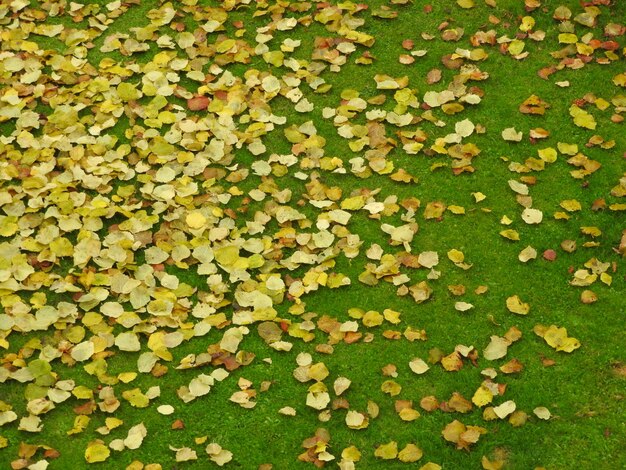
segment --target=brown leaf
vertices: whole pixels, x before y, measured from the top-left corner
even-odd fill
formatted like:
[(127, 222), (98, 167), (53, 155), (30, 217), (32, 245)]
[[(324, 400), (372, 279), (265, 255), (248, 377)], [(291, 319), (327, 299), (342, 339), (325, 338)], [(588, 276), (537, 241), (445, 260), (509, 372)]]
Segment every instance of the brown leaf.
[(427, 396), (423, 397), (420, 401), (420, 407), (426, 411), (431, 412), (436, 410), (439, 409), (439, 402), (436, 397), (431, 395), (432, 396)]
[(195, 96), (187, 100), (187, 105), (189, 110), (194, 111), (199, 111), (206, 110), (210, 103), (210, 99), (205, 96)]
[(442, 77), (442, 72), (440, 69), (434, 68), (436, 69), (431, 69), (427, 74), (426, 79), (427, 77), (427, 83), (430, 84), (434, 84), (440, 81)]
[(543, 254), (543, 258), (547, 260), (548, 261), (553, 261), (556, 259), (557, 255), (556, 251), (551, 249), (546, 249)]

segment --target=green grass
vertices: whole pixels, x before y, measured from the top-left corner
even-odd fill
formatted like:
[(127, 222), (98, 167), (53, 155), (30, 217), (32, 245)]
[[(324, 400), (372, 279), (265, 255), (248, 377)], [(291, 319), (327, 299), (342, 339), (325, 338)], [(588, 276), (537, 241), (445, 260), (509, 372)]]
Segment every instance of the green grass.
[[(373, 75), (407, 76), (420, 101), (427, 90), (443, 91), (458, 72), (441, 66), (441, 57), (459, 48), (472, 49), (468, 38), (480, 29), (514, 37), (524, 9), (521, 1), (499, 0), (496, 9), (477, 1), (477, 8), (462, 10), (453, 0), (432, 1), (432, 13), (423, 13), (425, 2), (415, 1), (404, 6), (382, 1), (367, 2), (371, 8), (354, 16), (366, 20), (360, 30), (377, 38), (371, 49), (359, 45), (338, 72), (324, 71), (320, 76), (333, 87), (327, 94), (316, 94), (305, 83), (300, 87), (315, 107), (311, 113), (297, 113), (289, 100), (279, 96), (268, 102), (274, 114), (288, 119), (262, 138), (268, 150), (257, 158), (245, 148), (234, 151), (234, 162), (247, 169), (255, 160), (292, 152), (283, 129), (312, 120), (325, 141), (324, 154), (342, 160), (346, 174), (314, 169), (323, 185), (341, 187), (343, 200), (356, 191), (380, 189), (377, 202), (396, 194), (398, 202), (414, 196), (422, 202), (416, 218), (420, 228), (411, 244), (413, 254), (431, 250), (439, 252), (441, 277), (431, 282), (433, 298), (418, 306), (410, 296), (396, 296), (396, 287), (383, 281), (371, 287), (357, 280), (369, 261), (364, 252), (375, 242), (391, 255), (402, 251), (402, 246), (390, 246), (380, 223), (401, 225), (404, 209), (376, 221), (364, 211), (354, 211), (348, 229), (363, 241), (359, 254), (351, 260), (338, 251), (330, 270), (350, 277), (351, 285), (332, 290), (323, 287), (302, 297), (307, 311), (349, 321), (348, 308), (382, 311), (387, 308), (402, 312), (401, 324), (359, 329), (375, 334), (372, 343), (336, 344), (332, 355), (316, 353), (315, 347), (329, 340), (319, 328), (312, 343), (282, 335), (294, 344), (291, 352), (277, 352), (265, 345), (253, 323), (239, 350), (255, 353), (254, 360), (214, 386), (209, 394), (186, 404), (179, 399), (176, 391), (200, 373), (211, 373), (212, 366), (179, 371), (175, 367), (186, 355), (205, 353), (209, 345), (219, 343), (225, 329), (214, 328), (205, 336), (192, 339), (171, 350), (173, 357), (163, 378), (141, 373), (132, 383), (113, 385), (121, 406), (113, 415), (125, 423), (105, 437), (95, 432), (109, 415), (95, 410), (85, 431), (68, 437), (76, 415), (73, 409), (86, 401), (71, 398), (43, 416), (44, 430), (36, 434), (17, 430), (17, 420), (0, 428), (9, 445), (0, 450), (0, 462), (4, 468), (18, 458), (20, 443), (46, 445), (59, 450), (61, 456), (50, 461), (50, 468), (85, 467), (84, 453), (90, 441), (125, 438), (129, 428), (143, 421), (149, 433), (139, 449), (112, 453), (101, 468), (123, 468), (136, 461), (161, 464), (163, 468), (215, 468), (195, 439), (204, 436), (234, 453), (230, 468), (252, 469), (271, 462), (275, 469), (312, 468), (297, 460), (302, 442), (322, 426), (331, 433), (330, 450), (338, 463), (342, 450), (354, 444), (363, 454), (357, 468), (404, 468), (410, 464), (374, 458), (375, 447), (393, 440), (401, 447), (412, 441), (425, 451), (420, 465), (432, 460), (446, 469), (481, 468), (481, 456), (504, 456), (506, 469), (625, 468), (624, 376), (614, 372), (614, 364), (624, 364), (624, 259), (614, 251), (625, 228), (623, 212), (590, 210), (594, 201), (605, 197), (607, 204), (621, 202), (609, 193), (626, 170), (624, 125), (610, 123), (611, 111), (587, 107), (599, 124), (595, 131), (575, 127), (568, 111), (572, 102), (590, 93), (607, 100), (623, 92), (610, 81), (625, 70), (623, 50), (611, 65), (590, 64), (579, 70), (562, 70), (544, 81), (536, 75), (540, 68), (558, 63), (549, 53), (558, 49), (558, 24), (551, 16), (557, 4), (568, 4), (576, 16), (582, 10), (578, 1), (549, 2), (531, 14), (547, 37), (541, 42), (525, 40), (529, 58), (519, 61), (500, 53), (497, 46), (483, 46), (490, 56), (478, 65), (490, 78), (468, 83), (484, 90), (483, 102), (453, 116), (432, 110), (447, 125), (440, 128), (426, 121), (403, 129), (420, 128), (429, 135), (425, 148), (452, 131), (456, 122), (467, 118), (487, 129), (464, 140), (482, 149), (472, 162), (476, 172), (453, 176), (449, 156), (406, 155), (399, 144), (387, 158), (419, 178), (418, 184), (401, 184), (379, 174), (363, 180), (351, 173), (349, 160), (364, 153), (352, 151), (331, 120), (322, 118), (323, 107), (339, 107), (343, 89), (356, 89), (365, 100), (384, 92), (388, 101), (379, 107), (391, 112), (394, 92), (377, 90)], [(445, 402), (456, 391), (469, 400), (483, 380), (482, 369), (499, 366), (513, 357), (525, 364), (521, 374), (499, 374), (495, 381), (506, 385), (506, 394), (493, 400), (495, 405), (510, 399), (531, 416), (525, 426), (514, 428), (506, 420), (484, 421), (477, 406), (468, 414), (422, 411), (418, 401), (429, 394)], [(317, 411), (305, 405), (308, 384), (299, 383), (292, 375), (298, 352), (312, 353), (314, 362), (324, 361), (331, 375), (324, 381), (330, 390), (336, 377), (347, 376), (353, 383), (344, 395), (353, 410), (364, 412), (370, 399), (380, 406), (380, 415), (364, 430), (351, 430), (344, 424), (346, 410), (332, 410), (329, 422), (320, 422)], [(127, 55), (99, 51), (107, 36), (150, 25), (149, 11), (161, 4), (155, 0), (133, 4), (93, 41), (87, 56), (94, 68), (110, 57), (121, 65), (148, 64), (160, 50), (153, 40), (149, 52)], [(519, 175), (508, 170), (509, 162), (522, 162), (558, 142), (576, 143), (585, 155), (602, 163), (602, 169), (582, 180), (572, 178), (564, 154), (542, 171)], [(599, 295), (599, 302), (586, 306), (579, 301), (582, 289), (568, 285), (572, 272), (593, 257), (616, 265), (611, 287), (597, 282), (590, 288)], [(447, 372), (437, 363), (422, 377), (412, 373), (407, 364), (414, 356), (426, 359), (435, 347), (448, 355), (458, 345), (473, 345), (481, 355), (475, 367), (468, 360), (459, 372)], [(64, 331), (12, 332), (2, 356), (6, 368), (17, 353), (28, 362), (38, 356), (32, 341), (56, 346)], [(292, 57), (310, 62), (315, 38), (338, 36), (313, 20), (312, 24), (276, 34), (269, 44), (274, 51), (287, 37), (303, 41)], [(246, 31), (242, 38), (254, 47), (257, 28), (271, 22), (269, 15), (254, 17), (255, 1), (230, 11), (224, 32), (207, 34), (209, 44), (221, 34), (235, 35), (234, 21), (243, 21)], [(240, 211), (234, 224), (241, 229), (259, 211), (271, 209), (268, 201), (244, 203), (245, 195), (265, 181), (253, 173), (236, 185), (243, 193), (221, 207)], [(506, 181), (530, 175), (538, 179), (530, 189), (534, 207), (544, 211), (544, 221), (537, 226), (523, 224), (520, 206)], [(456, 419), (488, 430), (469, 452), (457, 450), (440, 436), (444, 426)], [(315, 222), (322, 211), (308, 204), (298, 208), (297, 201), (308, 197), (305, 185), (293, 175), (300, 170), (298, 163), (274, 183), (293, 192), (289, 202), (314, 222), (312, 228), (293, 227), (300, 232), (315, 233)], [(536, 324), (564, 326), (583, 345), (571, 354), (554, 351), (532, 331)], [(481, 357), (492, 335), (501, 336), (514, 325), (524, 334), (504, 359), (492, 362)], [(257, 392), (262, 381), (272, 382), (268, 391), (258, 393), (257, 407), (247, 411), (228, 401), (240, 377), (252, 381)], [(10, 379), (0, 385), (0, 400), (11, 405), (20, 418), (27, 414), (26, 385)], [(89, 375), (80, 364), (70, 367), (56, 360), (51, 364), (59, 379), (70, 379), (97, 392), (103, 378)], [(197, 290), (189, 298), (194, 305), (208, 289), (206, 274), (168, 264), (164, 269)], [(596, 29), (575, 25), (578, 35), (591, 31), (600, 39), (603, 25), (626, 18), (626, 4), (619, 2), (602, 8)], [(112, 346), (106, 375), (136, 371), (139, 353), (125, 353)], [(143, 391), (158, 385), (162, 394), (145, 409), (136, 409), (121, 397), (123, 391), (139, 387)], [(240, 78), (253, 69), (282, 76), (290, 70), (269, 65), (258, 55), (248, 63), (222, 66)], [(423, 209), (431, 200), (464, 206), (466, 215), (445, 214), (441, 221), (424, 219)], [(387, 364), (397, 364), (401, 394), (391, 398), (379, 389), (385, 378), (380, 370)], [(381, 335), (385, 329), (403, 330), (408, 326), (426, 329), (428, 341), (388, 340)], [(520, 114), (517, 107), (533, 93), (551, 104), (544, 117)], [(423, 416), (413, 422), (402, 422), (393, 408), (395, 399), (411, 400)], [(60, 55), (73, 53), (61, 39), (30, 34), (27, 39)], [(398, 62), (405, 38), (429, 52), (409, 66)], [(584, 209), (565, 221), (552, 218), (563, 199), (577, 199)], [(124, 134), (130, 123), (124, 116), (108, 131), (123, 144), (137, 145), (141, 137)], [(529, 316), (517, 316), (507, 311), (504, 299), (516, 294), (532, 306)], [(443, 21), (466, 30), (460, 42), (442, 42), (437, 29)], [(181, 2), (173, 2), (180, 14), (175, 18), (191, 32), (201, 24)], [(88, 18), (75, 23), (67, 13), (42, 21), (81, 30), (91, 27)], [(176, 463), (171, 448), (190, 446), (198, 452), (197, 462)], [(454, 266), (445, 256), (453, 248), (463, 251), (472, 268), (465, 271)], [(135, 196), (141, 197), (139, 180), (121, 181), (114, 176), (105, 192), (110, 197), (126, 184), (136, 185)], [(585, 225), (602, 229), (598, 247), (583, 247), (590, 238), (579, 231)], [(584, 147), (594, 133), (616, 143), (611, 150)], [(521, 143), (506, 143), (499, 134), (509, 126), (525, 132)], [(49, 305), (73, 301), (71, 293), (55, 293), (42, 286)], [(370, 11), (385, 4), (399, 13), (393, 21), (372, 16)], [(538, 249), (538, 259), (523, 265), (517, 254), (529, 244)], [(290, 300), (275, 306), (281, 318), (298, 324), (302, 319), (289, 313)], [(528, 138), (530, 128), (548, 128), (551, 137), (533, 144)], [(152, 229), (184, 233), (164, 215)], [(549, 408), (554, 418), (545, 423), (531, 414), (538, 405)], [(402, 267), (413, 283), (426, 279), (427, 270)], [(102, 237), (126, 216), (103, 217)], [(444, 73), (441, 82), (429, 86), (425, 73), (437, 67)], [(505, 227), (519, 230), (521, 241), (511, 242), (498, 235)], [(0, 94), (13, 85), (15, 78), (0, 69)], [(372, 65), (358, 65), (354, 60), (367, 50), (376, 58)], [(568, 254), (559, 247), (564, 239), (577, 240), (578, 250)], [(283, 276), (302, 277), (310, 266), (278, 271)], [(451, 295), (448, 285), (465, 284), (468, 292), (460, 298)], [(66, 274), (72, 265), (70, 256), (54, 267), (52, 272)], [(15, 130), (15, 120), (0, 122), (1, 135), (8, 136)], [(475, 308), (463, 314), (454, 310), (455, 301), (471, 302)], [(181, 75), (180, 86), (196, 93), (199, 84)], [(177, 409), (172, 416), (161, 416), (155, 408), (168, 403)], [(143, 249), (138, 249), (129, 273), (145, 262)], [(297, 417), (285, 417), (277, 411), (286, 405), (297, 409)], [(4, 180), (1, 189), (19, 191), (20, 181)], [(77, 183), (76, 190), (93, 198), (99, 191)], [(282, 227), (273, 219), (264, 232), (271, 237)], [(36, 112), (49, 115), (52, 108), (35, 99)], [(547, 248), (558, 252), (553, 263), (541, 258)], [(161, 26), (154, 37), (176, 34), (169, 26)], [(168, 104), (186, 107), (185, 100), (168, 96)], [(0, 147), (0, 164), (8, 165), (7, 148)], [(472, 192), (486, 193), (487, 200), (475, 204)], [(237, 285), (231, 282), (225, 298), (232, 302)], [(33, 293), (25, 288), (16, 293), (27, 302)], [(0, 34), (8, 34), (10, 22), (0, 20)], [(394, 126), (386, 124), (386, 136), (397, 139)], [(175, 419), (184, 421), (184, 430), (170, 429)], [(490, 287), (484, 295), (473, 294), (479, 284)], [(499, 224), (504, 215), (514, 220), (510, 228)], [(202, 6), (218, 7), (222, 2), (200, 0)], [(489, 14), (503, 20), (498, 26), (488, 23)], [(562, 89), (553, 82), (567, 79), (572, 85)], [(127, 81), (138, 84), (143, 74), (137, 72)], [(220, 310), (230, 319), (234, 308), (229, 305)], [(233, 185), (223, 179), (215, 184), (226, 190)], [(422, 31), (437, 36), (431, 42), (421, 38)], [(110, 322), (114, 335), (126, 329)], [(556, 361), (552, 367), (543, 366), (543, 357)], [(142, 335), (142, 352), (148, 351), (146, 335)], [(141, 156), (154, 170), (161, 165)], [(363, 112), (352, 121), (366, 124)], [(0, 243), (8, 243), (19, 235), (0, 238)], [(152, 99), (145, 96), (137, 102), (146, 106)], [(29, 464), (43, 458), (41, 449)], [(250, 269), (253, 279), (264, 270)], [(625, 48), (624, 35), (614, 39)], [(433, 172), (433, 163), (447, 164)], [(286, 6), (299, 2), (268, 2)], [(148, 313), (138, 313), (150, 325)], [(179, 58), (187, 53), (175, 47)], [(285, 258), (295, 250), (284, 248)], [(2, 51), (12, 48), (3, 40)], [(44, 2), (31, 2), (34, 9)]]

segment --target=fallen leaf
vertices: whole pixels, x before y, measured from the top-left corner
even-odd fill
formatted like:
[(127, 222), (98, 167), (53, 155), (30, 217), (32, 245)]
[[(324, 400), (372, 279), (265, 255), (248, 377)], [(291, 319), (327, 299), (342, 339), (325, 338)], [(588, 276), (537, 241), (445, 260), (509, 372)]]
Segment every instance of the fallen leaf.
[(528, 246), (525, 248), (519, 253), (518, 258), (521, 262), (525, 263), (529, 261), (537, 258), (537, 250), (531, 246)]
[(409, 362), (410, 369), (415, 373), (419, 375), (424, 374), (427, 370), (428, 372), (429, 367), (426, 362), (419, 358), (416, 358)]
[(548, 420), (551, 418), (551, 414), (549, 410), (545, 407), (536, 407), (533, 411), (534, 414), (539, 418), (543, 420)]
[(398, 451), (397, 442), (393, 441), (388, 442), (390, 443), (380, 445), (376, 448), (374, 453), (375, 457), (385, 460), (395, 459), (398, 455)]
[(402, 462), (408, 463), (417, 461), (421, 459), (423, 455), (423, 451), (418, 447), (415, 444), (409, 443), (398, 453), (398, 459)]
[(504, 419), (516, 410), (516, 405), (514, 401), (508, 400), (500, 405), (493, 408), (494, 413), (501, 419)]
[(96, 440), (89, 443), (85, 451), (85, 460), (89, 463), (93, 463), (102, 462), (108, 459), (110, 455), (110, 451), (106, 445), (100, 440)]
[(506, 356), (508, 350), (508, 346), (511, 344), (510, 341), (504, 338), (495, 335), (491, 336), (491, 340), (489, 344), (483, 352), (483, 356), (488, 360), (496, 360)]
[(514, 129), (516, 128), (507, 128), (502, 131), (502, 138), (507, 141), (517, 142), (521, 141), (523, 136), (522, 132), (519, 132)]
[(522, 219), (528, 224), (540, 224), (543, 218), (543, 213), (539, 210), (531, 208), (526, 208), (522, 213)]
[(515, 313), (521, 315), (527, 315), (530, 310), (530, 306), (528, 303), (522, 302), (518, 295), (515, 295), (507, 298), (506, 303), (507, 308), (510, 312)]
[(547, 344), (557, 350), (570, 353), (579, 348), (581, 343), (576, 338), (568, 337), (567, 332), (565, 328), (554, 325), (547, 327), (540, 325), (536, 325), (534, 328), (534, 332), (545, 340)]

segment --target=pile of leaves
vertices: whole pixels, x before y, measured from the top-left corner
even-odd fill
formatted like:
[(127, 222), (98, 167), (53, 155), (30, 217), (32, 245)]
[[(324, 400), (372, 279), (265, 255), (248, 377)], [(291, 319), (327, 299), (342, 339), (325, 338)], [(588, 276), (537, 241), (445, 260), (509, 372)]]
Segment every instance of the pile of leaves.
[[(170, 417), (171, 429), (185, 433), (186, 422), (177, 415), (196, 399), (227, 414), (248, 413), (260, 402), (271, 403), (272, 420), (305, 416), (309, 433), (298, 436), (304, 449), (289, 448), (290, 461), (354, 469), (362, 458), (383, 467), (382, 461), (417, 462), (425, 454), (418, 442), (381, 441), (373, 430), (368, 441), (333, 439), (334, 433), (366, 434), (382, 415), (419, 425), (421, 414), (452, 414), (434, 433), (445, 447), (470, 452), (493, 433), (552, 420), (550, 395), (537, 393), (533, 407), (522, 409), (507, 385), (528, 366), (516, 356), (526, 347), (566, 362), (585, 342), (585, 330), (539, 311), (546, 306), (529, 303), (518, 278), (492, 278), (473, 239), (454, 245), (431, 239), (433, 230), (465, 230), (487, 219), (494, 252), (517, 244), (516, 256), (503, 262), (546, 271), (558, 258), (585, 249), (585, 261), (560, 275), (562, 292), (576, 292), (581, 305), (597, 303), (603, 292), (624, 288), (626, 181), (624, 143), (609, 138), (626, 114), (626, 27), (607, 1), (589, 1), (573, 8), (541, 0), (525, 0), (523, 16), (507, 15), (494, 0), (446, 0), (447, 15), (434, 17), (433, 6), (401, 0), (358, 4), (350, 2), (183, 1), (86, 3), (14, 0), (0, 4), (0, 384), (12, 394), (0, 394), (0, 459), (15, 468), (43, 469), (63, 456), (65, 440), (87, 434), (80, 463), (121, 462), (150, 440), (159, 462), (133, 461), (128, 468), (156, 469), (172, 461), (250, 467), (249, 456), (228, 451), (216, 427), (203, 436), (186, 435), (186, 444), (176, 445), (157, 437), (158, 427), (148, 425), (155, 414)], [(501, 63), (531, 67), (535, 81), (553, 80), (556, 90), (569, 88), (573, 70), (622, 67), (603, 85), (604, 95), (586, 93), (565, 104), (529, 91), (523, 101), (509, 104), (509, 122), (487, 123), (480, 112), (489, 113), (488, 83), (510, 80), (497, 72)], [(351, 393), (370, 394), (326, 364), (339, 349), (360, 368), (349, 348), (372, 347), (384, 358), (387, 347), (404, 351), (404, 364), (391, 363), (368, 375), (385, 398), (348, 401)], [(490, 319), (491, 334), (470, 335), (444, 350), (421, 316), (439, 295), (460, 324), (474, 314)], [(472, 394), (422, 395), (414, 404), (397, 377), (415, 374), (425, 383), (472, 368)], [(246, 369), (285, 356), (293, 365), (289, 386), (301, 393), (289, 403), (266, 397), (279, 383), (246, 379)], [(463, 203), (440, 195), (431, 178), (439, 174), (450, 187), (504, 163), (507, 177), (474, 187)], [(432, 25), (396, 42), (371, 25), (381, 22), (390, 30), (403, 14)], [(554, 176), (551, 167), (562, 169), (573, 196), (555, 202), (540, 195)], [(571, 236), (537, 246), (536, 231), (580, 223)], [(608, 189), (589, 205), (580, 193), (602, 172)], [(307, 305), (323, 294), (348, 307), (320, 312)], [(48, 420), (58, 414), (72, 415), (73, 425), (53, 437)], [(392, 49), (397, 67), (390, 71), (380, 65), (374, 46)], [(377, 308), (357, 294), (368, 289), (383, 293), (390, 308)], [(481, 455), (483, 469), (501, 469), (507, 454)], [(567, 120), (570, 139), (552, 138), (550, 124)], [(482, 25), (472, 31), (454, 18), (468, 13), (478, 15)], [(435, 454), (424, 457), (423, 470), (440, 469), (446, 458)], [(365, 87), (342, 85), (338, 77), (356, 72)], [(531, 60), (548, 46), (551, 64), (539, 67)], [(515, 291), (494, 300), (493, 286), (509, 283)], [(432, 51), (445, 51), (430, 70), (421, 64)], [(483, 311), (483, 297), (491, 297), (501, 312)], [(585, 225), (596, 213), (608, 218), (604, 226)], [(229, 399), (218, 401), (211, 391), (227, 387)], [(544, 357), (536, 367), (550, 367), (556, 360)], [(270, 462), (277, 448), (266, 448), (264, 460)]]

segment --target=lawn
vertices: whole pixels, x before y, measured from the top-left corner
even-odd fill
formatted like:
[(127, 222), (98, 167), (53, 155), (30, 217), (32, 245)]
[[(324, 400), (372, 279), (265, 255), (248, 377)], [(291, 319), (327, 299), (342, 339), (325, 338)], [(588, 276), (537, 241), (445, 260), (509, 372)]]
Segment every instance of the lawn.
[(626, 131), (626, 2), (619, 0), (391, 0), (362, 2), (215, 0), (42, 1), (4, 0), (0, 10), (0, 465), (10, 469), (123, 468), (138, 470), (201, 468), (283, 469), (330, 468), (515, 469), (626, 468)]

